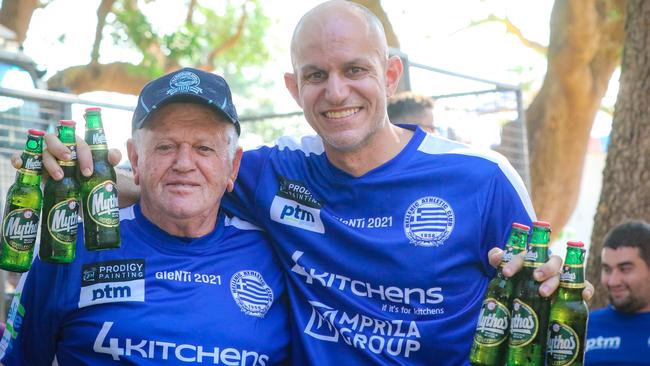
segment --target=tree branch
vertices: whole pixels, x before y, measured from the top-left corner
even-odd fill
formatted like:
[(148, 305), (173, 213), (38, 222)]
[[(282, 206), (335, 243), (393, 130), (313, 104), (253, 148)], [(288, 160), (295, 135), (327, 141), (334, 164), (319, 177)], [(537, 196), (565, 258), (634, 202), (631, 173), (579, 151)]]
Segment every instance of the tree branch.
[(506, 28), (506, 33), (514, 35), (523, 45), (543, 55), (546, 55), (548, 50), (547, 47), (537, 42), (531, 40), (525, 37), (522, 32), (520, 28), (513, 24), (508, 17), (502, 18), (497, 16), (491, 13), (487, 18), (476, 21), (472, 21), (469, 26), (461, 29), (463, 30), (479, 25), (491, 22), (502, 23)]
[(106, 24), (106, 19), (107, 15), (111, 12), (113, 6), (116, 0), (102, 0), (98, 8), (97, 13), (97, 17), (98, 19), (95, 33), (95, 37), (91, 53), (91, 64), (95, 64), (99, 62), (99, 49), (103, 36), (103, 30)]
[[(155, 59), (157, 64), (164, 68), (168, 67), (167, 66), (168, 60), (167, 56), (163, 53), (159, 40), (159, 39), (152, 37), (149, 40), (148, 44), (144, 44), (136, 45), (144, 54), (151, 55)], [(124, 3), (125, 10), (133, 13), (140, 12), (137, 4), (137, 0), (125, 0)]]
[(188, 6), (188, 10), (185, 23), (188, 24), (192, 24), (193, 22), (193, 14), (197, 4), (197, 1), (195, 0), (190, 0)]
[(375, 14), (383, 25), (387, 40), (388, 46), (393, 48), (400, 49), (400, 44), (388, 16), (382, 6), (380, 0), (349, 0), (365, 7)]
[(222, 44), (212, 50), (209, 54), (207, 60), (207, 66), (212, 67), (215, 58), (230, 48), (237, 44), (237, 42), (241, 39), (246, 22), (248, 18), (248, 14), (246, 10), (246, 6), (248, 2), (247, 0), (242, 6), (242, 15), (239, 19), (237, 26), (236, 32), (222, 43)]

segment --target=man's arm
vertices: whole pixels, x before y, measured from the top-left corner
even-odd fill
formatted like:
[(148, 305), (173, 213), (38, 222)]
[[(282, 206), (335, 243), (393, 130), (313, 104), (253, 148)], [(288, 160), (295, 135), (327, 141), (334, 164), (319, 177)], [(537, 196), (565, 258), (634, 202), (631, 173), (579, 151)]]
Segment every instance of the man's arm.
[(7, 315), (6, 328), (0, 342), (0, 360), (5, 366), (20, 365), (50, 365), (55, 357), (57, 335), (60, 313), (56, 308), (60, 299), (54, 295), (58, 289), (56, 266), (45, 264), (36, 259), (29, 272), (23, 274), (17, 287)]
[[(501, 174), (495, 175), (492, 185), (491, 193), (488, 198), (488, 207), (486, 211), (488, 215), (489, 241), (485, 244), (491, 244), (504, 234), (501, 230), (505, 224), (509, 228), (513, 219), (517, 222), (528, 224), (530, 220), (535, 220), (535, 215), (530, 197), (522, 180), (514, 169), (504, 157), (496, 153), (490, 153), (489, 158), (499, 165)], [(548, 261), (534, 271), (533, 275), (536, 281), (541, 282), (539, 290), (540, 296), (549, 297), (559, 288), (560, 271), (563, 263), (562, 258), (556, 255), (551, 255)], [(524, 258), (524, 253), (520, 253), (504, 266), (503, 273), (506, 277), (512, 277), (523, 268)], [(490, 265), (496, 268), (501, 261), (504, 251), (497, 247), (487, 250), (487, 255)], [(594, 288), (591, 283), (587, 282), (582, 294), (584, 299), (588, 301), (593, 296)], [(504, 236), (501, 241), (505, 242)]]

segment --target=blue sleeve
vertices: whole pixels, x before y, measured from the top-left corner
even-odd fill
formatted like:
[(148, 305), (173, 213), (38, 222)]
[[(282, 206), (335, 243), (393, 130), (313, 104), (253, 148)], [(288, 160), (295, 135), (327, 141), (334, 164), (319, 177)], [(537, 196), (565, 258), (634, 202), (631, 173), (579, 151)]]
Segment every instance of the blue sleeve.
[(257, 149), (244, 152), (237, 180), (233, 192), (224, 196), (221, 205), (230, 215), (239, 217), (244, 220), (255, 224), (261, 227), (261, 220), (259, 220), (259, 214), (256, 203), (256, 196), (257, 188), (266, 165), (268, 164), (268, 158), (272, 149), (265, 146)]
[(529, 226), (536, 219), (530, 198), (522, 180), (509, 163), (505, 161), (499, 161), (499, 169), (493, 178), (486, 199), (483, 227), (484, 237), (481, 243), (481, 251), (485, 269), (490, 275), (494, 275), (494, 268), (489, 264), (488, 251), (496, 246), (503, 248), (509, 236), (512, 223), (516, 222)]
[(51, 365), (56, 353), (56, 341), (60, 313), (56, 310), (57, 304), (57, 266), (44, 263), (37, 258), (33, 263), (30, 271), (22, 275), (8, 312), (6, 328), (0, 342), (0, 360), (5, 366), (18, 365)]

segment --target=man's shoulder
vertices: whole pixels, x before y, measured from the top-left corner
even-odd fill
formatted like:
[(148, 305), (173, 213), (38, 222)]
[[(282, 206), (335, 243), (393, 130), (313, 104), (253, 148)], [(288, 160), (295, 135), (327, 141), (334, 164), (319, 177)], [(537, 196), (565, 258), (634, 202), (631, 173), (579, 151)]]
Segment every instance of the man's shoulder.
[(650, 312), (636, 313), (623, 313), (613, 309), (610, 305), (605, 307), (591, 311), (589, 315), (589, 323), (591, 327), (600, 324), (627, 324), (625, 325), (634, 327), (643, 324), (644, 326), (650, 322)]
[(319, 155), (323, 153), (324, 149), (322, 141), (320, 137), (316, 135), (311, 135), (298, 138), (287, 136), (279, 137), (273, 145), (263, 145), (244, 151), (244, 156), (247, 157), (264, 155), (301, 153), (305, 156), (315, 155)]
[(423, 140), (417, 150), (428, 155), (453, 157), (457, 160), (463, 160), (471, 164), (484, 163), (491, 166), (503, 168), (510, 167), (509, 161), (501, 154), (491, 149), (470, 145), (447, 139), (443, 137), (429, 134)]
[(614, 311), (611, 307), (607, 306), (600, 308), (590, 311), (589, 316), (591, 318), (597, 318), (605, 316), (609, 316), (613, 315)]
[(588, 320), (589, 328), (593, 330), (597, 328), (602, 328), (603, 324), (611, 323), (613, 319), (616, 315), (615, 311), (608, 306), (597, 309), (590, 311)]

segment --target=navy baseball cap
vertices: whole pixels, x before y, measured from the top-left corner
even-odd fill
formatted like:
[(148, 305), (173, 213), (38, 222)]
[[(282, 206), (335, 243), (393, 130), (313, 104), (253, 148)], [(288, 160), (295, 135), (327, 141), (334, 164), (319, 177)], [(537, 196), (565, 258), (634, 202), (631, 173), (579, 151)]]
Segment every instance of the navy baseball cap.
[(240, 134), (240, 126), (236, 110), (232, 100), (231, 91), (225, 79), (218, 75), (193, 68), (183, 68), (158, 78), (146, 84), (140, 93), (137, 105), (133, 114), (132, 129), (134, 131), (143, 127), (148, 117), (158, 108), (171, 102), (195, 102), (210, 106), (219, 112), (228, 121), (234, 124), (238, 135)]

